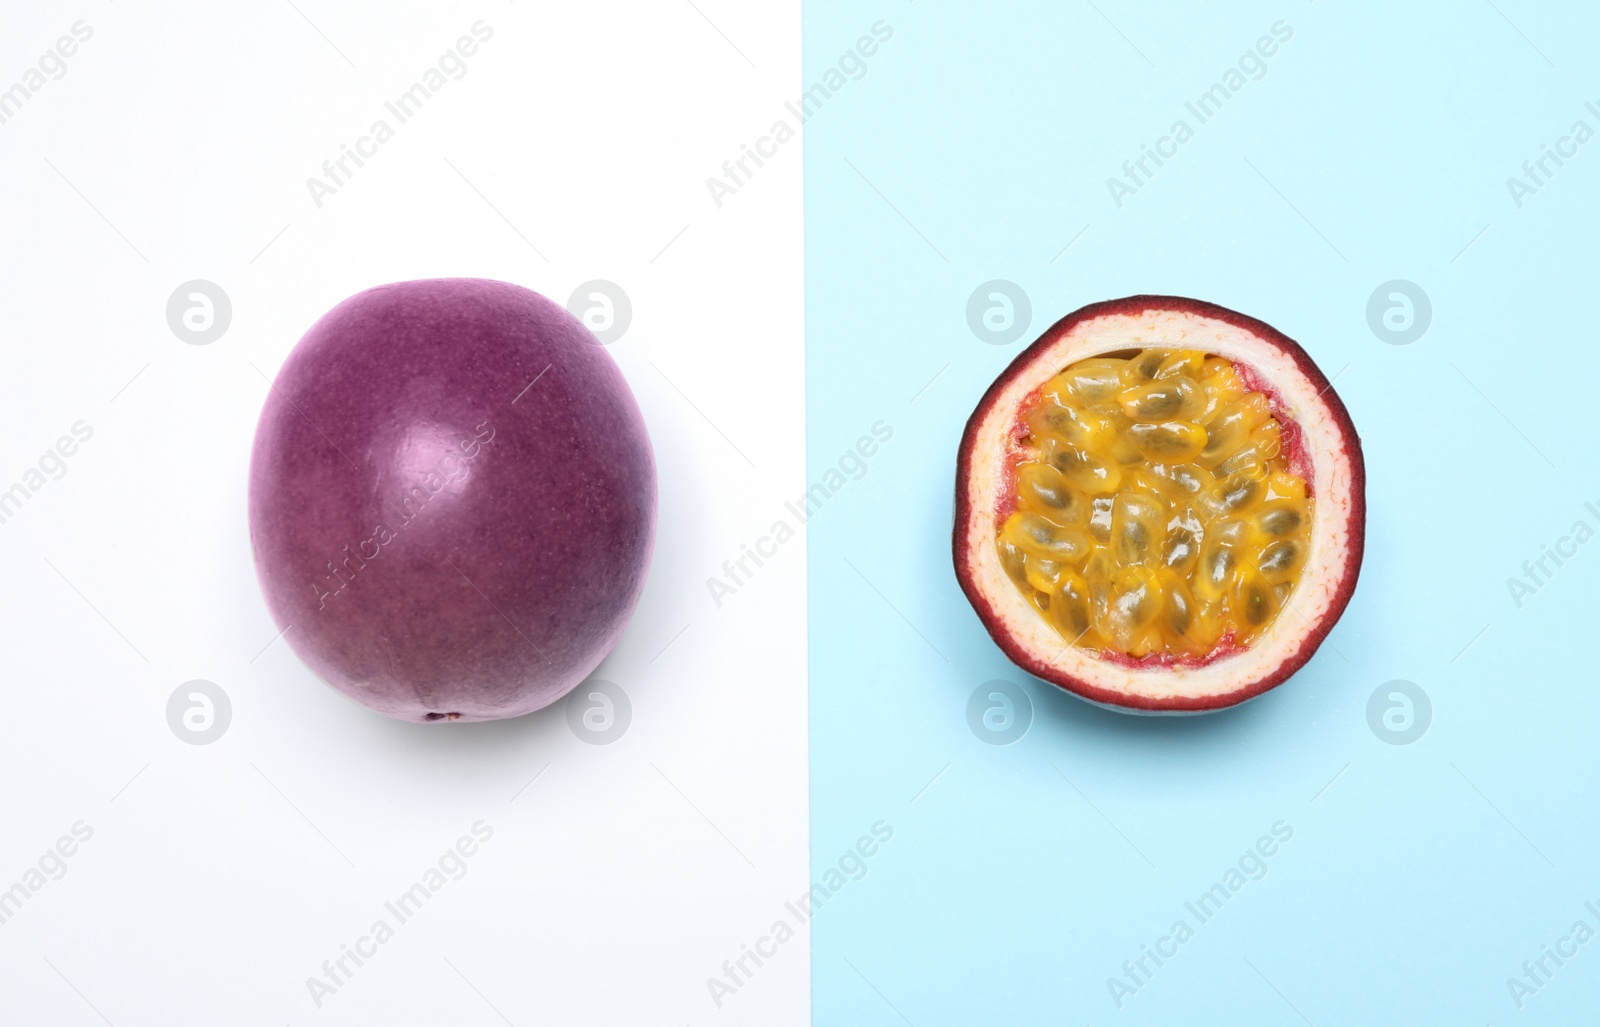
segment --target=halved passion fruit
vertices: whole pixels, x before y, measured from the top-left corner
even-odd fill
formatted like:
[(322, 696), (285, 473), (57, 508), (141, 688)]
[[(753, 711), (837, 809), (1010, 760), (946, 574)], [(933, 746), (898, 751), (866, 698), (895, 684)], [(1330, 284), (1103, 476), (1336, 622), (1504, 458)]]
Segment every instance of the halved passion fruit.
[(992, 637), (1020, 668), (1091, 701), (1135, 713), (1205, 712), (1237, 704), (1282, 682), (1308, 661), (1344, 610), (1357, 581), (1364, 545), (1364, 469), (1359, 437), (1329, 381), (1297, 343), (1262, 322), (1209, 303), (1175, 297), (1141, 296), (1090, 305), (1062, 319), (1015, 359), (984, 396), (965, 428), (958, 459), (954, 552), (958, 581)]

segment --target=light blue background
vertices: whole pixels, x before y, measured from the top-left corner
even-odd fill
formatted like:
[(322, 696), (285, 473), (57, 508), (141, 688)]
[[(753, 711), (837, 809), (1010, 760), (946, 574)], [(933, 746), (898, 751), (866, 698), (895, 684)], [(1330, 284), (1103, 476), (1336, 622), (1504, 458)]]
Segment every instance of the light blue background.
[[(992, 4), (807, 2), (805, 76), (813, 82), (880, 17), (895, 36), (806, 126), (809, 468), (814, 482), (878, 419), (895, 437), (810, 522), (812, 873), (818, 878), (878, 819), (895, 835), (812, 922), (816, 1024), (1571, 1024), (1600, 1007), (1600, 940), (1590, 942), (1518, 1010), (1505, 981), (1598, 906), (1595, 755), (1600, 719), (1593, 660), (1600, 542), (1588, 544), (1518, 609), (1505, 581), (1600, 501), (1594, 296), (1600, 140), (1591, 141), (1518, 210), (1505, 181), (1581, 118), (1598, 131), (1600, 14), (1578, 5), (1242, 2), (1201, 10), (1109, 0)], [(1053, 320), (1088, 302), (1142, 292), (1198, 296), (1261, 318), (1300, 341), (1336, 382), (1366, 445), (1369, 511), (1366, 561), (1357, 594), (1322, 652), (1289, 683), (1242, 708), (1201, 718), (1144, 719), (1103, 712), (1024, 675), (994, 647), (953, 580), (949, 539), (954, 457), (963, 423), (990, 380)], [(1292, 824), (1293, 840), (1119, 1010), (1105, 982), (1161, 934), (1275, 822)], [(1013, 746), (983, 744), (966, 725), (968, 695), (992, 678), (1018, 682), (1032, 695), (1034, 722)], [(1435, 307), (1430, 331), (1409, 347), (1380, 342), (1366, 324), (1368, 295), (1391, 278), (1420, 283)], [(1018, 282), (1033, 302), (1024, 340), (1002, 347), (979, 341), (965, 323), (967, 296), (991, 278)], [(1417, 682), (1434, 704), (1429, 732), (1410, 746), (1386, 745), (1367, 724), (1368, 696), (1393, 678)], [(1295, 30), (1267, 67), (1204, 126), (1183, 109), (1280, 19)], [(1197, 135), (1119, 210), (1104, 181), (1183, 115)]]

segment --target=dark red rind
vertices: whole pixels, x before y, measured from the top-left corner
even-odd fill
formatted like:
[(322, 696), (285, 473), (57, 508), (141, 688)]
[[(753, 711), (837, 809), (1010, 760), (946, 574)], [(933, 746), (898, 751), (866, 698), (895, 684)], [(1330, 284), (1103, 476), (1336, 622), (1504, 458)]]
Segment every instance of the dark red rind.
[[(1185, 297), (1139, 295), (1090, 304), (1063, 317), (1014, 359), (988, 389), (967, 421), (958, 451), (953, 552), (957, 581), (991, 637), (1012, 662), (1032, 675), (1094, 703), (1136, 711), (1155, 713), (1207, 712), (1236, 705), (1265, 692), (1287, 680), (1310, 660), (1345, 610), (1356, 586), (1363, 558), (1366, 516), (1364, 459), (1359, 436), (1345, 406), (1322, 371), (1300, 345), (1267, 323), (1218, 305)], [(1137, 315), (1150, 310), (1183, 312), (1220, 321), (1251, 333), (1289, 356), (1299, 371), (1317, 387), (1327, 403), (1350, 454), (1352, 476), (1350, 490), (1350, 541), (1336, 590), (1321, 618), (1307, 630), (1304, 642), (1270, 673), (1231, 692), (1214, 696), (1152, 699), (1101, 688), (1066, 674), (1026, 653), (1003, 629), (987, 597), (974, 579), (963, 552), (966, 525), (972, 512), (965, 485), (970, 475), (977, 426), (988, 416), (1003, 389), (1064, 334), (1083, 322), (1110, 315)]]

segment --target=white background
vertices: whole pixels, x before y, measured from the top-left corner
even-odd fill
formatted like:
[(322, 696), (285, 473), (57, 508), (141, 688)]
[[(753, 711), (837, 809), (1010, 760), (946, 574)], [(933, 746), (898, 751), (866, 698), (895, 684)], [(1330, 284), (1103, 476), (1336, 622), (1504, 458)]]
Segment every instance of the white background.
[[(718, 210), (704, 181), (777, 118), (799, 75), (799, 5), (676, 0), (631, 4), (249, 2), (224, 6), (88, 1), (9, 6), (0, 23), (0, 88), (10, 85), (78, 19), (95, 35), (0, 131), (0, 489), (10, 486), (80, 419), (95, 435), (0, 531), (6, 729), (0, 747), (0, 890), (10, 886), (77, 820), (94, 836), (0, 931), (0, 1020), (21, 1024), (797, 1024), (809, 1021), (807, 938), (794, 939), (719, 1011), (705, 981), (770, 927), (807, 883), (804, 539), (794, 540), (718, 610), (705, 582), (804, 490), (800, 146), (794, 142)], [(343, 297), (383, 281), (470, 275), (514, 281), (563, 301), (581, 281), (611, 279), (631, 296), (634, 323), (609, 349), (632, 384), (651, 430), (661, 479), (658, 544), (643, 602), (620, 647), (598, 672), (631, 697), (632, 726), (610, 746), (580, 742), (558, 707), (516, 721), (477, 725), (404, 725), (354, 705), (316, 680), (279, 639), (257, 591), (246, 532), (247, 455), (268, 382), (309, 324)], [(304, 182), (357, 136), (479, 19), (495, 34), (444, 89), (319, 210)], [(305, 986), (479, 819), (493, 826), (494, 839), (319, 1010)], [(233, 300), (232, 326), (214, 345), (186, 345), (166, 325), (167, 296), (191, 278), (217, 282)], [(188, 745), (167, 724), (168, 695), (195, 678), (216, 682), (232, 699), (233, 723), (218, 742)]]

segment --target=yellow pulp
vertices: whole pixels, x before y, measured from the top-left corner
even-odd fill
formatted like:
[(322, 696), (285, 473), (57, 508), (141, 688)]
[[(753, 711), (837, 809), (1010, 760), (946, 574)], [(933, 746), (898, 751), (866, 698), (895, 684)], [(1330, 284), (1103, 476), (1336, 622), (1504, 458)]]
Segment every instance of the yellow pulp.
[(1201, 657), (1226, 640), (1245, 645), (1278, 616), (1306, 560), (1313, 504), (1302, 478), (1289, 472), (1267, 396), (1247, 389), (1231, 362), (1198, 351), (1151, 349), (1129, 359), (1099, 356), (1077, 362), (1046, 383), (1024, 414), (1029, 435), (1014, 462), (1016, 506), (997, 532), (1001, 562), (1015, 583), (1069, 644), (1137, 658), (1155, 654)]

